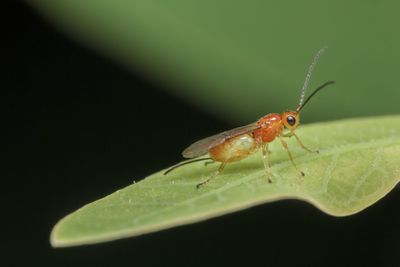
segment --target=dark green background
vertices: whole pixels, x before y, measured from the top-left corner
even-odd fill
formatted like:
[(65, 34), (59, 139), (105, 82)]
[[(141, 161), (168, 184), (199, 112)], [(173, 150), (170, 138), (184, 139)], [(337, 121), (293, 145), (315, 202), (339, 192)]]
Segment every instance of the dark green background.
[(43, 0), (30, 2), (56, 26), (77, 40), (90, 46), (125, 66), (151, 78), (163, 88), (178, 94), (203, 109), (235, 124), (249, 122), (266, 113), (283, 111), (288, 108), (295, 108), (308, 65), (316, 51), (323, 46), (330, 46), (317, 67), (311, 85), (315, 87), (328, 80), (337, 80), (337, 86), (313, 103), (313, 108), (305, 111), (306, 121), (323, 120), (347, 117), (395, 113), (399, 113), (398, 102), (400, 95), (397, 82), (400, 56), (400, 18), (398, 14), (400, 2), (387, 0), (383, 1), (354, 0), (350, 1), (309, 0), (305, 1), (275, 1), (253, 0), (246, 1), (214, 0), (193, 1), (181, 0), (138, 0), (134, 1), (120, 0)]
[(329, 217), (307, 204), (296, 201), (286, 201), (265, 205), (198, 224), (181, 227), (132, 239), (91, 246), (52, 250), (48, 241), (51, 228), (61, 217), (85, 204), (112, 192), (180, 160), (180, 151), (196, 139), (249, 122), (268, 112), (277, 112), (295, 106), (307, 67), (315, 51), (324, 45), (329, 45), (329, 50), (322, 57), (312, 81), (312, 87), (332, 78), (338, 83), (316, 97), (304, 111), (302, 122), (321, 121), (345, 117), (398, 113), (399, 92), (397, 82), (399, 48), (397, 1), (343, 1), (281, 2), (251, 1), (251, 5), (204, 1), (180, 3), (155, 1), (137, 2), (135, 8), (118, 9), (124, 2), (106, 8), (106, 1), (69, 1), (41, 1), (36, 10), (25, 4), (10, 1), (3, 5), (7, 31), (3, 32), (5, 77), (2, 82), (3, 146), (7, 160), (3, 170), (3, 221), (5, 225), (2, 244), (4, 266), (198, 266), (212, 265), (331, 266), (355, 265), (398, 266), (400, 217), (398, 211), (400, 193), (397, 189), (379, 203), (357, 215), (344, 218)]

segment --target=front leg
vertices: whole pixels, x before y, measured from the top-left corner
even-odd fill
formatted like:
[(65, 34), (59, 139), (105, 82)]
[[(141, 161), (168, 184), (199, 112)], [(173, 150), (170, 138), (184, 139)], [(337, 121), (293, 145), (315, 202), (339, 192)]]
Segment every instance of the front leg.
[(294, 134), (295, 133), (291, 131), (287, 133), (280, 135), (283, 137), (292, 137)]
[(295, 133), (291, 131), (292, 132), (287, 133), (282, 135), (282, 137), (290, 137), (294, 136), (295, 137), (297, 142), (300, 146), (301, 147), (307, 151), (313, 153), (319, 153), (319, 151), (317, 150), (312, 150), (308, 148), (302, 143), (300, 139)]

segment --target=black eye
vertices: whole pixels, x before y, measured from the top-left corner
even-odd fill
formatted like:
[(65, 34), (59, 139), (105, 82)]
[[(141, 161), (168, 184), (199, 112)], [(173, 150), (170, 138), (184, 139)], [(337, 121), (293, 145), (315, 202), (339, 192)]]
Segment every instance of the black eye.
[(293, 117), (295, 116), (288, 116), (287, 119), (287, 123), (292, 126), (295, 125), (296, 121), (297, 120)]

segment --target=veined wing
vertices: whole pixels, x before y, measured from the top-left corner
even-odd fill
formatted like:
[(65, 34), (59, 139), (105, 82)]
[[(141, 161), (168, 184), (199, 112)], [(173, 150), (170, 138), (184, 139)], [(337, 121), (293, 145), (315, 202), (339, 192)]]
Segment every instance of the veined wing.
[(250, 132), (261, 127), (257, 123), (253, 123), (248, 125), (236, 128), (214, 135), (200, 140), (194, 143), (187, 148), (182, 152), (183, 157), (188, 158), (193, 158), (201, 156), (207, 153), (211, 149), (216, 146), (221, 144), (228, 139)]

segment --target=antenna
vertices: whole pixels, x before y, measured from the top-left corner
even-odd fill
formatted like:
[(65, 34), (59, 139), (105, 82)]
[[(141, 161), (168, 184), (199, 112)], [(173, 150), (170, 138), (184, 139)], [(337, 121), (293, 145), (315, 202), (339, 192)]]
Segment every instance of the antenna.
[(300, 112), (301, 110), (314, 95), (319, 91), (325, 87), (331, 84), (333, 84), (336, 82), (334, 81), (330, 81), (326, 82), (314, 90), (310, 95), (304, 102), (303, 104), (299, 106), (296, 110), (296, 112)]
[(302, 107), (304, 102), (304, 99), (308, 85), (309, 82), (314, 68), (318, 60), (321, 55), (328, 47), (326, 46), (318, 50), (318, 51), (315, 55), (312, 62), (309, 67), (308, 70), (303, 86), (301, 91), (299, 103), (297, 110), (299, 111)]

